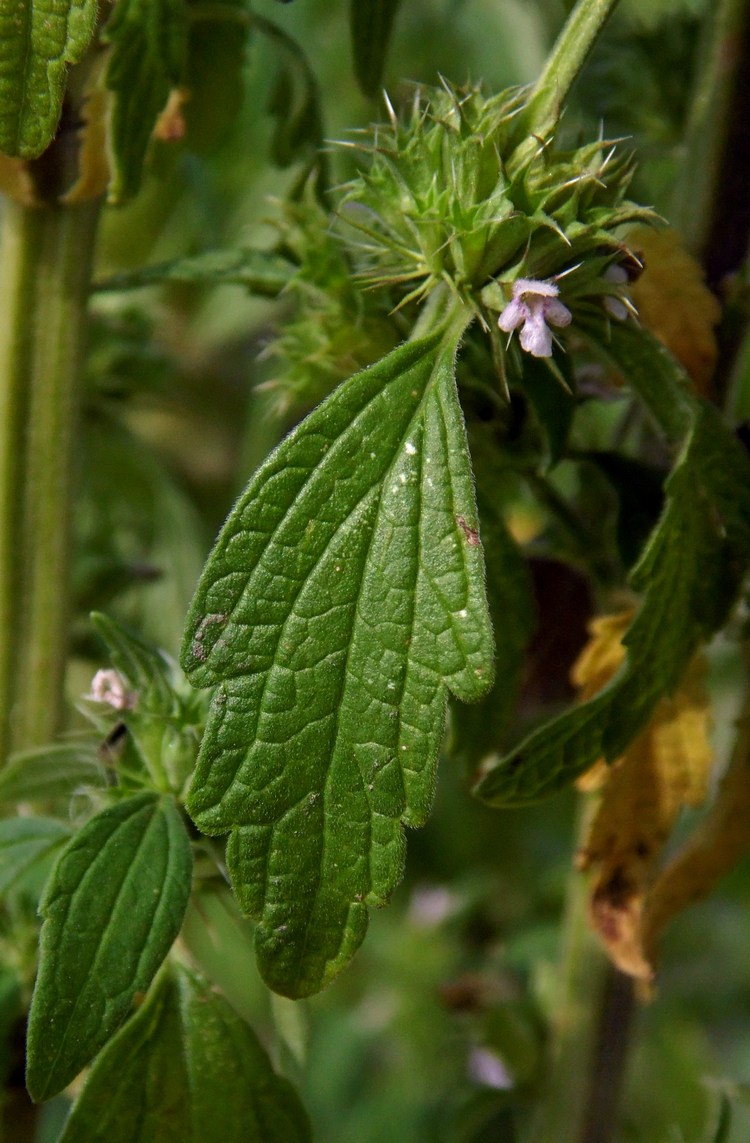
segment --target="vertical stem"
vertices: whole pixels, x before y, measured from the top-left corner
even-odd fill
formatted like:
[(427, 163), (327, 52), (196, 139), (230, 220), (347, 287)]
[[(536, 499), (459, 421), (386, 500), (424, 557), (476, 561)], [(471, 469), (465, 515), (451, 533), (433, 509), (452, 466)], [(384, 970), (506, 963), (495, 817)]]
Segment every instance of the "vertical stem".
[[(681, 233), (690, 249), (698, 256), (704, 253), (713, 221), (725, 208), (721, 204), (717, 212), (716, 199), (722, 197), (722, 165), (726, 158), (728, 135), (734, 119), (733, 104), (744, 89), (739, 74), (743, 58), (743, 44), (750, 20), (746, 0), (718, 0), (707, 12), (705, 33), (686, 129), (681, 171), (674, 188), (670, 220)], [(732, 249), (739, 265), (746, 251), (735, 240)], [(747, 112), (743, 108), (740, 118), (744, 128)], [(730, 204), (734, 194), (725, 196)]]
[[(607, 1143), (614, 1122), (616, 1095), (625, 1061), (624, 1038), (627, 1022), (603, 1035), (604, 1027), (614, 1010), (607, 1001), (621, 999), (607, 960), (591, 932), (587, 917), (587, 888), (585, 878), (573, 872), (569, 880), (564, 924), (562, 961), (556, 1011), (553, 1016), (550, 1066), (533, 1122), (529, 1143)], [(594, 799), (586, 798), (580, 816), (579, 837), (583, 837), (594, 808)], [(602, 1123), (600, 1095), (605, 1084), (612, 1084), (607, 1121)], [(620, 1052), (605, 1054), (615, 1040)], [(627, 1001), (622, 1007), (624, 1013), (630, 1014)]]
[(22, 484), (23, 435), (27, 414), (28, 371), (33, 342), (32, 331), (26, 319), (34, 289), (33, 285), (39, 240), (38, 228), (30, 211), (9, 199), (2, 203), (0, 242), (0, 307), (3, 317), (0, 327), (0, 763), (4, 763), (9, 749), (10, 711), (13, 703), (15, 668), (18, 640), (19, 591), (18, 536), (21, 517), (19, 490)]
[(57, 731), (61, 720), (69, 606), (70, 523), (87, 303), (98, 209), (96, 202), (70, 207), (55, 205), (31, 208), (5, 201), (2, 212), (2, 270), (0, 278), (0, 304), (6, 316), (0, 343), (0, 706), (0, 763), (9, 751), (47, 741)]
[(572, 86), (588, 57), (606, 22), (617, 4), (618, 0), (579, 0), (560, 33), (527, 105), (524, 122), (529, 131), (541, 130), (550, 120), (556, 119)]

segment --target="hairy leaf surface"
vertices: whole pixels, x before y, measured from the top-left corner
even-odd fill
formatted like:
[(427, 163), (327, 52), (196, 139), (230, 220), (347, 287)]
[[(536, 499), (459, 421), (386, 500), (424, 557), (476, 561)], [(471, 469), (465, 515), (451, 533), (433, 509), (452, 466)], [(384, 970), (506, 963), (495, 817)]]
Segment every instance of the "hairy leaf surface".
[(105, 27), (105, 37), (113, 47), (106, 78), (107, 86), (114, 94), (110, 139), (115, 171), (110, 193), (113, 200), (118, 201), (136, 193), (140, 185), (143, 163), (156, 119), (165, 106), (171, 88), (179, 84), (183, 74), (187, 37), (186, 0), (119, 0)]
[(242, 905), (260, 921), (256, 941), (261, 970), (272, 988), (292, 996), (314, 993), (341, 969), (364, 938), (368, 905), (385, 903), (402, 872), (404, 845), (401, 823), (423, 824), (432, 801), (436, 757), (444, 726), (446, 687), (464, 701), (479, 698), (492, 682), (492, 643), (467, 446), (453, 375), (455, 340), (438, 334), (399, 348), (343, 385), (296, 429), (261, 468), (231, 514), (205, 570), (188, 621), (182, 662), (195, 685), (218, 684), (188, 804), (200, 829), (210, 834), (233, 830), (228, 847), (229, 870)]
[(291, 1084), (276, 1075), (253, 1031), (202, 978), (178, 964), (163, 972), (140, 1010), (107, 1046), (94, 1065), (59, 1142), (63, 1143), (181, 1143), (305, 1143), (312, 1138), (306, 1114)]
[(750, 562), (750, 462), (714, 408), (696, 404), (694, 425), (679, 461), (666, 484), (667, 506), (631, 578), (632, 587), (643, 593), (643, 601), (624, 639), (628, 654), (624, 666), (600, 694), (540, 728), (484, 777), (475, 792), (493, 805), (530, 801), (564, 787), (601, 756), (611, 761), (623, 754), (629, 743), (646, 724), (659, 699), (674, 692), (696, 648), (724, 624), (735, 599), (743, 572)]
[(97, 0), (0, 0), (0, 149), (10, 155), (34, 159), (45, 150), (55, 133), (60, 115), (65, 88), (67, 67), (81, 59), (93, 36), (97, 10)]
[(33, 1099), (45, 1099), (64, 1088), (107, 1041), (129, 1013), (136, 993), (145, 991), (179, 931), (190, 891), (192, 854), (183, 823), (172, 800), (143, 792), (99, 813), (78, 832), (60, 856), (39, 908), (44, 920), (40, 940), (40, 964), (29, 1020), (27, 1083)]

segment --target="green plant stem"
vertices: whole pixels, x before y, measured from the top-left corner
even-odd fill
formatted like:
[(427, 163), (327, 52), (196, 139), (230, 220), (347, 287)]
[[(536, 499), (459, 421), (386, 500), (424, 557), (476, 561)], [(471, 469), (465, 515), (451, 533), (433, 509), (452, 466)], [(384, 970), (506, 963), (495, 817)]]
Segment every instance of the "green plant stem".
[(688, 247), (699, 257), (704, 251), (714, 213), (714, 208), (731, 119), (730, 111), (735, 93), (743, 33), (749, 20), (746, 0), (718, 0), (707, 11), (705, 32), (686, 130), (680, 176), (676, 179), (669, 217), (674, 226), (679, 229)]
[(570, 89), (586, 61), (607, 20), (616, 6), (619, 0), (579, 0), (562, 29), (531, 95), (524, 117), (524, 127), (531, 132), (543, 130), (550, 121), (557, 118)]
[[(585, 878), (573, 870), (569, 880), (564, 923), (562, 961), (553, 1020), (550, 1066), (533, 1123), (529, 1143), (607, 1143), (614, 1122), (615, 1102), (625, 1060), (624, 1043), (625, 1027), (607, 1029), (608, 1036), (601, 1035), (614, 1009), (610, 1004), (612, 998), (619, 1001), (618, 984), (604, 954), (591, 932), (587, 917), (587, 884)], [(595, 807), (595, 798), (588, 797), (582, 804), (578, 837), (584, 836)], [(611, 1093), (608, 1122), (602, 1123), (600, 1094), (608, 1087)], [(614, 1039), (621, 1051), (607, 1054)], [(628, 1003), (623, 1006), (629, 1016)]]
[(2, 206), (0, 302), (5, 321), (0, 339), (0, 658), (0, 762), (10, 751), (46, 742), (58, 731), (61, 719), (69, 611), (70, 522), (87, 302), (98, 207), (95, 203), (71, 207), (53, 205), (32, 209), (7, 200)]

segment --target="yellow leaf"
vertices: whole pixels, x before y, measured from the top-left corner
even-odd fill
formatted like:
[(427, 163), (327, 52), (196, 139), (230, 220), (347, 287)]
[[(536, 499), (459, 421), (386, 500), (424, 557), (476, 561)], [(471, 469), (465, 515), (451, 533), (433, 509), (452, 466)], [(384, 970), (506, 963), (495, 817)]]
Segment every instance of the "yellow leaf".
[(103, 77), (107, 56), (103, 55), (96, 65), (91, 67), (81, 98), (78, 162), (78, 178), (61, 199), (65, 205), (74, 205), (101, 197), (108, 187), (111, 175), (107, 144), (107, 136), (111, 97), (104, 85)]
[(670, 861), (653, 886), (646, 900), (642, 925), (644, 951), (649, 960), (654, 963), (657, 943), (669, 921), (679, 912), (696, 901), (709, 895), (721, 877), (730, 870), (750, 848), (750, 712), (746, 712), (739, 726), (739, 733), (733, 754), (716, 799), (707, 815), (678, 854)]
[[(663, 848), (682, 807), (699, 805), (704, 800), (713, 757), (708, 737), (709, 709), (705, 685), (705, 664), (702, 656), (695, 657), (676, 695), (659, 703), (649, 724), (611, 768), (600, 763), (595, 773), (590, 771), (585, 785), (590, 789), (596, 780), (604, 785), (599, 806), (577, 858), (579, 868), (596, 872), (590, 890), (590, 917), (613, 962), (622, 970), (647, 982), (653, 978), (652, 946), (644, 941), (644, 919)], [(620, 640), (630, 623), (631, 611), (601, 618), (592, 625), (592, 636), (574, 668), (574, 680), (587, 698), (607, 684), (625, 655)]]
[(579, 701), (586, 701), (602, 690), (619, 668), (626, 656), (621, 640), (632, 619), (633, 609), (629, 608), (616, 614), (601, 616), (589, 622), (590, 639), (581, 652), (571, 671), (572, 682), (579, 690)]
[(720, 304), (705, 283), (700, 265), (683, 246), (678, 232), (641, 226), (628, 231), (626, 242), (644, 264), (644, 270), (631, 289), (631, 295), (643, 325), (665, 344), (688, 372), (700, 394), (708, 395), (717, 353), (717, 347), (714, 329), (721, 316)]

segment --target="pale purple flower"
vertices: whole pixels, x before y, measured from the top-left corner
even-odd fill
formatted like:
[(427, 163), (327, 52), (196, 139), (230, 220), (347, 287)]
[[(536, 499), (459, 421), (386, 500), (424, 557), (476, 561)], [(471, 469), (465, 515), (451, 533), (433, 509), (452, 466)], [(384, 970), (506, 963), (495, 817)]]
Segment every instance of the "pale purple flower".
[(525, 351), (536, 357), (548, 357), (552, 355), (552, 334), (547, 323), (560, 327), (568, 326), (572, 319), (572, 314), (558, 298), (559, 290), (554, 282), (542, 280), (518, 279), (513, 283), (512, 290), (513, 298), (499, 316), (498, 323), (500, 329), (508, 333), (520, 327), (520, 344)]
[(125, 681), (118, 671), (111, 669), (97, 671), (92, 681), (90, 693), (84, 697), (91, 701), (108, 705), (117, 710), (131, 710), (135, 706), (137, 695), (128, 689)]

